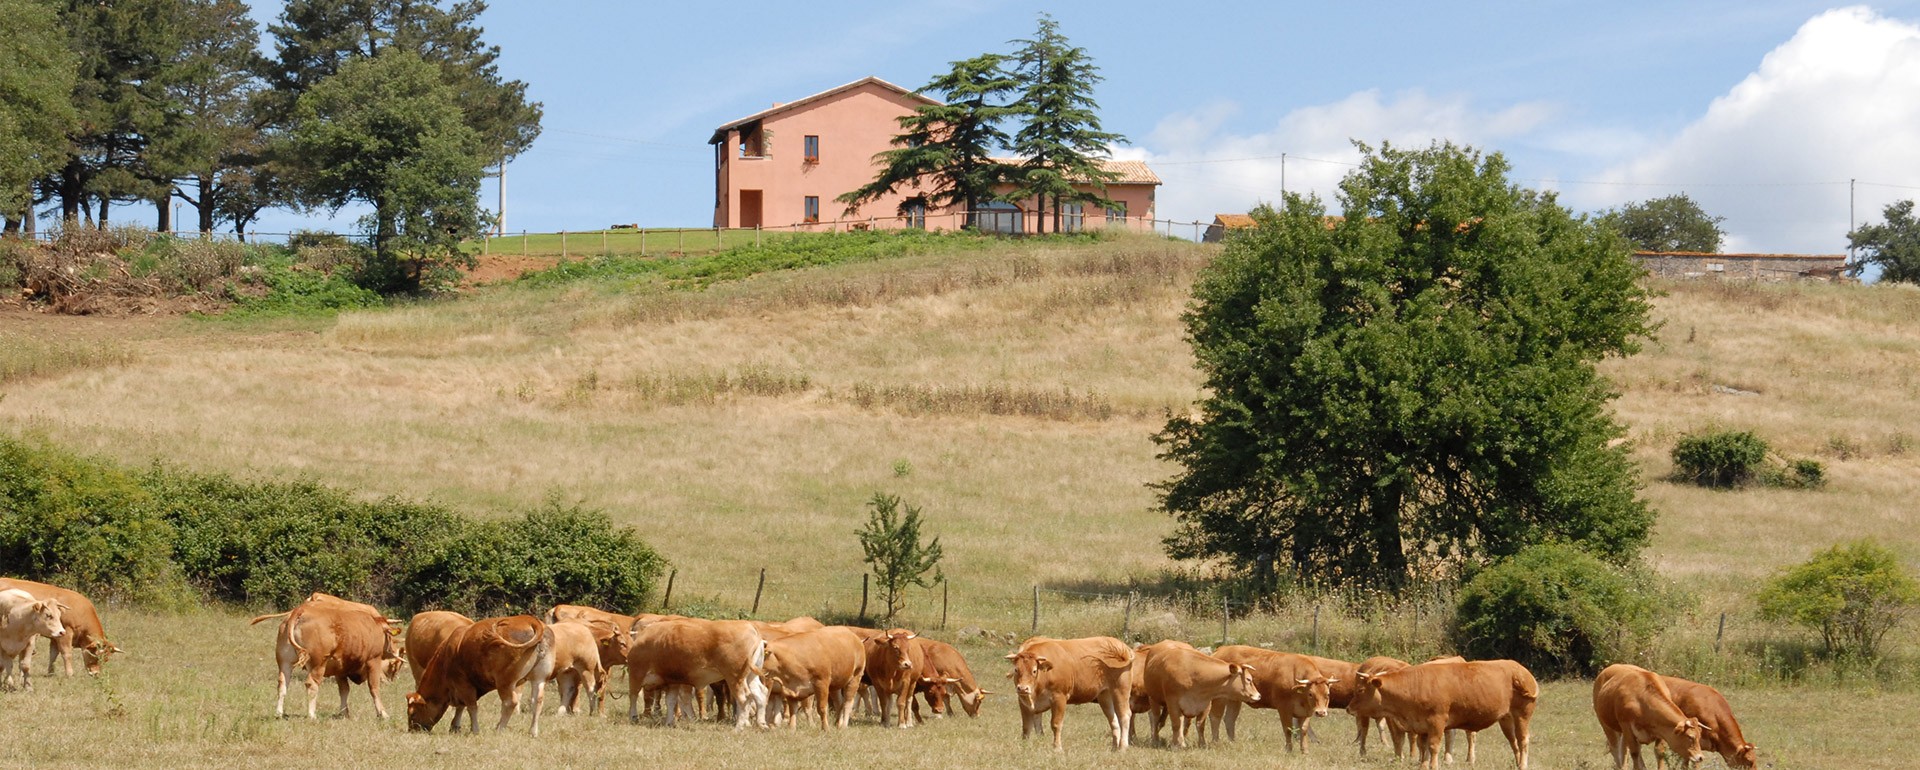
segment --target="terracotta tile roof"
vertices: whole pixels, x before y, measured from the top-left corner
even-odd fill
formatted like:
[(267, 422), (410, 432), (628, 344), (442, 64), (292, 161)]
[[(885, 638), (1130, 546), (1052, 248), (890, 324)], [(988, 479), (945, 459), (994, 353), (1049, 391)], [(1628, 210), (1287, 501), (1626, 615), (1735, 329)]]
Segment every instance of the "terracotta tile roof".
[(1215, 224), (1231, 229), (1255, 227), (1257, 223), (1251, 215), (1241, 214), (1217, 214), (1215, 218)]
[(792, 101), (780, 103), (770, 108), (727, 123), (717, 128), (708, 143), (715, 144), (725, 141), (728, 131), (753, 122), (852, 90), (868, 84), (876, 85), (931, 105), (936, 105), (942, 102), (876, 77), (871, 76)]
[[(1118, 174), (1120, 176), (1107, 184), (1131, 184), (1162, 185), (1162, 181), (1144, 161), (1132, 160), (1117, 160), (1107, 159), (1100, 161), (1103, 167)], [(992, 161), (1010, 165), (1018, 165), (1026, 161), (1017, 157), (995, 157)], [(1076, 182), (1085, 181), (1076, 178)]]

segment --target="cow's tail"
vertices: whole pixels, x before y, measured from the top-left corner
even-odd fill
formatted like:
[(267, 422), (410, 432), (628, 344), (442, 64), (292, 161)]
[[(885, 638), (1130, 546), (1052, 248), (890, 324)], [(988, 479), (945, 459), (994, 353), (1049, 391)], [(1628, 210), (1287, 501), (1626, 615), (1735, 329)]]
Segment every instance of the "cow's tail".
[(296, 657), (293, 663), (293, 668), (309, 669), (311, 662), (310, 654), (298, 641), (297, 635), (300, 619), (296, 618), (289, 623), (288, 630), (288, 641), (296, 651)]
[(509, 640), (505, 635), (500, 632), (500, 627), (497, 622), (493, 627), (489, 629), (489, 634), (500, 643), (512, 649), (523, 649), (543, 644), (549, 644), (550, 633), (543, 625), (533, 639), (524, 643), (515, 643)]
[(249, 621), (249, 625), (257, 624), (265, 620), (285, 617), (291, 614), (294, 610), (289, 610), (284, 612), (273, 614), (257, 616), (253, 618)]

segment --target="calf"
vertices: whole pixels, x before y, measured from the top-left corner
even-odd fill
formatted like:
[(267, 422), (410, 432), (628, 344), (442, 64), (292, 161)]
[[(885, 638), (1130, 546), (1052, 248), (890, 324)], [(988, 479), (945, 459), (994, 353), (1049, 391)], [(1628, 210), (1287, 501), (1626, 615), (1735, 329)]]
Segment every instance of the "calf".
[(1688, 716), (1699, 720), (1703, 729), (1702, 750), (1718, 751), (1730, 768), (1750, 769), (1758, 766), (1757, 746), (1747, 743), (1726, 699), (1719, 691), (1710, 686), (1671, 676), (1661, 676), (1662, 681), (1668, 688), (1676, 705)]
[[(1671, 693), (1659, 675), (1645, 669), (1627, 664), (1615, 664), (1603, 670), (1595, 680), (1593, 692), (1593, 708), (1605, 734), (1616, 770), (1624, 769), (1629, 753), (1637, 770), (1645, 768), (1640, 749), (1643, 744), (1664, 742), (1691, 767), (1699, 767), (1704, 757), (1701, 747), (1702, 726), (1699, 720), (1687, 716), (1674, 701)], [(1665, 754), (1655, 748), (1656, 767), (1665, 768)]]
[[(495, 729), (504, 729), (520, 704), (519, 685), (531, 681), (540, 682), (551, 673), (554, 634), (545, 623), (529, 614), (477, 620), (446, 641), (433, 656), (416, 685), (416, 691), (407, 695), (409, 731), (430, 732), (450, 706), (468, 712), (470, 732), (478, 732), (477, 700), (489, 692), (497, 691), (501, 700), (501, 713)], [(544, 691), (536, 686), (531, 721), (531, 734), (537, 736)]]
[(0, 689), (11, 689), (14, 668), (19, 668), (22, 690), (33, 691), (30, 677), (31, 657), (35, 636), (45, 636), (54, 641), (65, 635), (62, 619), (63, 604), (53, 599), (37, 599), (26, 591), (18, 589), (0, 590)]
[(322, 679), (335, 678), (340, 696), (339, 716), (349, 716), (348, 692), (351, 684), (366, 683), (377, 714), (382, 720), (389, 716), (379, 696), (380, 684), (395, 677), (405, 662), (397, 636), (400, 632), (396, 623), (371, 606), (316, 592), (291, 611), (252, 618), (249, 626), (272, 618), (284, 618), (276, 634), (276, 660), (279, 668), (276, 715), (285, 717), (284, 700), (292, 670), (299, 667), (307, 671), (308, 717), (317, 718), (318, 689)]
[(1481, 730), (1500, 724), (1521, 770), (1528, 770), (1529, 725), (1538, 700), (1539, 686), (1529, 671), (1513, 660), (1434, 662), (1369, 676), (1353, 698), (1365, 708), (1377, 709), (1391, 726), (1415, 738), (1421, 768), (1436, 770), (1445, 733), (1450, 729)]
[[(1300, 752), (1307, 753), (1308, 723), (1312, 718), (1329, 716), (1331, 689), (1341, 683), (1325, 676), (1313, 659), (1307, 656), (1235, 645), (1220, 648), (1213, 653), (1219, 660), (1250, 666), (1255, 673), (1253, 679), (1261, 698), (1252, 704), (1254, 708), (1270, 708), (1278, 711), (1286, 734), (1287, 751), (1293, 751), (1297, 737)], [(1215, 703), (1213, 710), (1216, 741), (1220, 724), (1224, 722), (1229, 740), (1236, 740), (1235, 727), (1242, 704), (1233, 700)]]
[(1262, 699), (1254, 680), (1254, 667), (1239, 663), (1230, 663), (1198, 651), (1176, 647), (1157, 651), (1148, 656), (1142, 678), (1151, 706), (1164, 709), (1173, 721), (1173, 747), (1185, 748), (1188, 726), (1199, 723), (1197, 742), (1205, 746), (1204, 718), (1216, 700), (1238, 703), (1255, 703)]
[[(427, 611), (415, 615), (408, 621), (404, 646), (412, 681), (417, 689), (424, 676), (425, 670), (437, 652), (474, 622), (472, 618), (456, 612), (446, 611)], [(470, 721), (476, 717), (461, 707), (455, 706), (449, 729), (458, 732), (463, 714)]]
[(829, 707), (838, 709), (837, 724), (841, 729), (848, 726), (856, 700), (856, 692), (866, 671), (868, 657), (861, 638), (852, 631), (844, 628), (822, 628), (767, 641), (763, 667), (769, 695), (769, 710), (782, 711), (793, 729), (797, 729), (797, 709), (808, 699), (812, 699), (823, 731), (829, 726)]
[(1062, 731), (1066, 706), (1098, 702), (1107, 718), (1113, 749), (1124, 752), (1130, 740), (1132, 697), (1131, 693), (1134, 652), (1118, 639), (1103, 637), (1062, 640), (1036, 637), (1026, 640), (1017, 651), (1006, 656), (1014, 668), (1010, 674), (1018, 697), (1023, 721), (1023, 740), (1040, 730), (1040, 713), (1050, 711), (1054, 750), (1063, 750)]
[(51, 640), (47, 674), (51, 677), (57, 664), (63, 664), (66, 677), (74, 675), (71, 651), (77, 648), (81, 651), (86, 671), (93, 676), (99, 674), (103, 663), (122, 649), (108, 641), (95, 606), (86, 596), (66, 588), (27, 580), (0, 578), (0, 590), (20, 589), (40, 600), (53, 599), (66, 606), (62, 613), (63, 634)]

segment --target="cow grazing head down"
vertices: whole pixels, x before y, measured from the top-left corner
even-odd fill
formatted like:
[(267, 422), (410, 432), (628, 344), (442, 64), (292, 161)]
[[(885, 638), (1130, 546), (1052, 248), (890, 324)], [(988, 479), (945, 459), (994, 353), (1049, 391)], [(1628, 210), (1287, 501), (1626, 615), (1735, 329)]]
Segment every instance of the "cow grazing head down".
[(103, 664), (114, 655), (125, 653), (124, 649), (103, 639), (96, 639), (88, 646), (82, 649), (84, 664), (86, 669), (90, 675), (98, 675)]
[(1699, 768), (1704, 762), (1705, 755), (1702, 747), (1702, 739), (1705, 734), (1711, 732), (1711, 728), (1707, 727), (1695, 718), (1688, 718), (1674, 727), (1674, 732), (1680, 743), (1686, 763), (1690, 767)]
[(984, 689), (976, 689), (968, 692), (963, 688), (953, 688), (949, 688), (957, 691), (957, 697), (968, 717), (977, 717), (979, 708), (985, 696), (995, 693)]
[(443, 716), (448, 704), (444, 702), (436, 704), (429, 701), (416, 692), (406, 695), (409, 732), (430, 732)]
[(1757, 747), (1751, 743), (1745, 743), (1735, 751), (1731, 760), (1728, 764), (1733, 767), (1746, 769), (1758, 767), (1758, 760)]

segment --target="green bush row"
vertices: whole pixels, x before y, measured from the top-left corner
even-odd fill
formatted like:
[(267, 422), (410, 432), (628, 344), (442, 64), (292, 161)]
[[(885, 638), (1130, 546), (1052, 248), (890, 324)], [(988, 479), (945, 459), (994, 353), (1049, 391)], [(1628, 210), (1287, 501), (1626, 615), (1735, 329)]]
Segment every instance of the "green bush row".
[(288, 607), (315, 591), (324, 591), (408, 613), (430, 608), (484, 615), (535, 611), (563, 601), (630, 609), (642, 607), (667, 563), (629, 528), (616, 528), (606, 514), (552, 501), (517, 518), (477, 522), (444, 507), (396, 499), (365, 501), (343, 491), (308, 482), (257, 482), (155, 466), (136, 473), (39, 443), (0, 437), (0, 562), (6, 574), (70, 585), (90, 593), (144, 603), (175, 604), (206, 598), (257, 607)]

